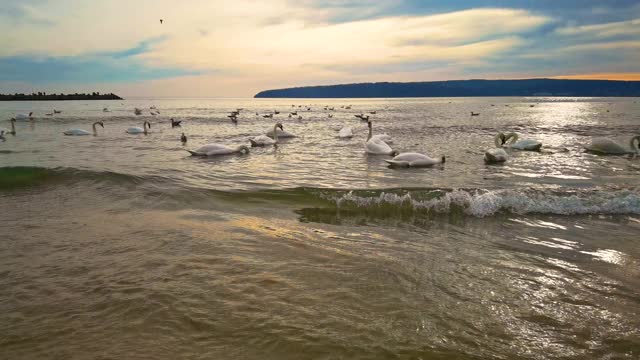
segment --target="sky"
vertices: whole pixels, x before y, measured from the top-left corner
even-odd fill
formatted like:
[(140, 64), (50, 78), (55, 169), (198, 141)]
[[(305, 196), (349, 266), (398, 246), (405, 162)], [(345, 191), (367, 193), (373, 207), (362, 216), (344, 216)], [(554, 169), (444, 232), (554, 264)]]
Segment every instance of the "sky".
[(49, 92), (112, 92), (125, 97), (249, 97), (262, 90), (298, 86), (387, 81), (426, 81), (460, 79), (506, 79), (540, 77), (640, 80), (640, 0), (613, 0), (603, 1), (581, 0), (441, 1), (419, 0), (181, 0), (0, 0), (0, 93), (44, 91)]

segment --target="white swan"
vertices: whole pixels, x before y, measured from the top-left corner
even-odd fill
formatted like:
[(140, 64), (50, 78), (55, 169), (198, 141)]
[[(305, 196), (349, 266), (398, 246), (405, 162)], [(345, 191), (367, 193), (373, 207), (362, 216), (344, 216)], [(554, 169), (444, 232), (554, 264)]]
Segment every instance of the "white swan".
[(630, 141), (630, 149), (626, 148), (622, 145), (610, 139), (606, 138), (594, 138), (589, 146), (585, 147), (587, 151), (599, 154), (619, 155), (630, 154), (640, 154), (640, 136), (633, 136)]
[(505, 135), (501, 132), (497, 134), (496, 138), (499, 138), (502, 143), (502, 147), (506, 147), (518, 150), (533, 151), (539, 151), (542, 146), (541, 142), (535, 140), (529, 139), (518, 140), (518, 135), (512, 132)]
[(78, 136), (89, 135), (94, 134), (92, 135), (97, 136), (97, 134), (96, 125), (100, 125), (104, 129), (104, 125), (102, 121), (98, 121), (98, 122), (93, 123), (92, 127), (93, 131), (93, 133), (91, 133), (85, 130), (76, 128), (68, 130), (64, 132), (64, 135), (73, 136)]
[(33, 116), (32, 118), (33, 112), (30, 112), (27, 116), (27, 114), (20, 113), (15, 116), (12, 120), (33, 120)]
[(436, 164), (445, 163), (445, 156), (443, 156), (439, 159), (434, 159), (426, 155), (418, 153), (401, 153), (393, 158), (392, 160), (384, 160), (392, 166), (405, 167), (428, 167), (432, 166)]
[(337, 135), (341, 138), (352, 138), (353, 136), (352, 128), (351, 127), (347, 127), (345, 126), (339, 131), (339, 135)]
[(275, 145), (277, 144), (279, 134), (277, 130), (279, 129), (284, 132), (282, 123), (276, 123), (272, 134), (274, 135), (273, 139), (266, 135), (262, 135), (255, 137), (249, 139), (252, 147)]
[(146, 135), (148, 134), (147, 127), (147, 125), (149, 129), (151, 129), (151, 125), (148, 121), (144, 121), (143, 126), (142, 128), (138, 127), (131, 127), (126, 130), (126, 133), (131, 134), (139, 134), (143, 133)]
[(380, 139), (372, 136), (372, 122), (368, 121), (369, 132), (367, 140), (365, 144), (365, 149), (368, 154), (379, 155), (390, 155), (394, 156), (398, 154), (398, 152), (392, 149), (387, 143)]
[(266, 132), (265, 135), (271, 138), (274, 138), (274, 132), (278, 131), (277, 132), (277, 136), (280, 138), (288, 138), (295, 137), (297, 136), (293, 134), (288, 132), (281, 129), (282, 128), (278, 129), (275, 126), (274, 129)]
[(495, 137), (494, 141), (496, 148), (490, 149), (485, 152), (484, 157), (484, 161), (489, 164), (505, 162), (508, 158), (508, 153), (501, 147), (505, 144), (505, 139), (504, 134), (499, 133)]
[(10, 130), (4, 128), (0, 128), (0, 131), (4, 131), (5, 134), (16, 135), (15, 124), (16, 119), (12, 119), (10, 120), (11, 124), (11, 131), (8, 131)]
[(249, 148), (245, 145), (240, 145), (234, 148), (219, 144), (207, 144), (193, 151), (191, 150), (186, 150), (193, 156), (206, 156), (225, 155), (237, 153), (249, 153)]

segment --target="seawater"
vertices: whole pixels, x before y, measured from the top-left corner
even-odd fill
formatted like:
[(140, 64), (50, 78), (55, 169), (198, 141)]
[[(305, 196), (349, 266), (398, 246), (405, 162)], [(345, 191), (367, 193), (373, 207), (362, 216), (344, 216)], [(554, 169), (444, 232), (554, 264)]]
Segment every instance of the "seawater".
[[(640, 342), (640, 157), (590, 155), (582, 150), (593, 137), (608, 137), (627, 145), (631, 136), (640, 134), (640, 104), (636, 98), (533, 98), (349, 99), (147, 99), (116, 101), (0, 102), (0, 128), (11, 128), (7, 120), (17, 113), (35, 111), (36, 120), (16, 123), (17, 134), (0, 143), (0, 354), (9, 359), (72, 358), (300, 359), (305, 358), (540, 359), (639, 358)], [(383, 157), (364, 154), (367, 126), (353, 115), (369, 114), (375, 132), (391, 135), (394, 149), (447, 157), (446, 164), (426, 169), (389, 169)], [(186, 151), (211, 142), (235, 146), (271, 129), (276, 121), (298, 137), (282, 140), (278, 147), (252, 148), (250, 154), (195, 159)], [(542, 152), (513, 152), (504, 165), (484, 165), (482, 156), (498, 131), (519, 133), (520, 138), (534, 138), (544, 143)], [(97, 136), (67, 137), (61, 133), (70, 128), (90, 129), (94, 121), (103, 121)], [(124, 130), (148, 120), (152, 125), (149, 135), (127, 135)], [(336, 136), (342, 126), (352, 126), (355, 136), (347, 141)], [(243, 108), (235, 126), (226, 116), (235, 108)], [(170, 128), (170, 117), (183, 121), (181, 128)], [(270, 120), (261, 116), (276, 109), (282, 113)], [(182, 131), (189, 137), (186, 146), (179, 141)], [(133, 115), (134, 107), (146, 109), (142, 116)], [(46, 116), (54, 107), (63, 113)], [(286, 116), (294, 110), (303, 118)], [(161, 113), (151, 116), (151, 105)]]

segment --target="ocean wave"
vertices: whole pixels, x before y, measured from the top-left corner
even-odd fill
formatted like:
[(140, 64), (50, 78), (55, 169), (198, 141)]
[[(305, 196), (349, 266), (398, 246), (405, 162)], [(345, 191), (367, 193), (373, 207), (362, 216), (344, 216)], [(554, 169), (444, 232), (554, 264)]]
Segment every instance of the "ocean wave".
[(13, 166), (9, 167), (0, 167), (0, 191), (33, 186), (57, 183), (63, 183), (71, 181), (76, 181), (87, 180), (101, 182), (138, 183), (145, 181), (145, 180), (136, 176), (106, 171), (99, 171), (87, 170), (65, 167), (50, 168), (31, 166)]
[(595, 214), (640, 214), (640, 191), (636, 189), (573, 191), (524, 190), (508, 189), (500, 190), (458, 189), (401, 190), (403, 189), (382, 191), (350, 191), (334, 193), (323, 192), (318, 195), (334, 203), (338, 209), (352, 210), (376, 213), (418, 213), (431, 214), (458, 213), (476, 217), (486, 217), (501, 213), (530, 214), (580, 215)]
[(18, 167), (0, 167), (0, 191), (23, 187), (87, 182), (101, 186), (108, 183), (108, 188), (116, 194), (125, 187), (128, 192), (132, 186), (138, 187), (141, 195), (171, 199), (186, 206), (196, 206), (200, 203), (211, 203), (212, 198), (225, 202), (247, 202), (307, 209), (312, 208), (345, 213), (391, 217), (409, 215), (413, 216), (447, 214), (470, 216), (482, 218), (503, 213), (519, 214), (600, 215), (640, 214), (640, 187), (581, 189), (555, 189), (515, 188), (490, 190), (484, 189), (411, 188), (381, 189), (338, 189), (303, 187), (283, 189), (271, 189), (234, 191), (225, 189), (202, 188), (188, 181), (156, 176), (139, 176), (114, 172), (72, 168)]

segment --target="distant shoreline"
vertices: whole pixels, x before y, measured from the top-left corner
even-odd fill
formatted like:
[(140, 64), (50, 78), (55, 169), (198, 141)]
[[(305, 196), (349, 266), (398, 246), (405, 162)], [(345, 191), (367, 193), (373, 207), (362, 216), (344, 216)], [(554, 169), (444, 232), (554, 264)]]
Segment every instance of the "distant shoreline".
[(124, 99), (112, 93), (106, 94), (101, 94), (98, 92), (87, 94), (83, 93), (65, 94), (48, 94), (41, 92), (37, 93), (27, 94), (0, 94), (0, 101), (55, 101), (78, 100), (124, 100)]
[(640, 81), (590, 80), (556, 79), (521, 79), (519, 80), (464, 80), (394, 83), (390, 82), (347, 84), (322, 86), (311, 86), (268, 90), (257, 93), (253, 98), (400, 98), (423, 97), (517, 97), (540, 96), (589, 97), (640, 97)]

